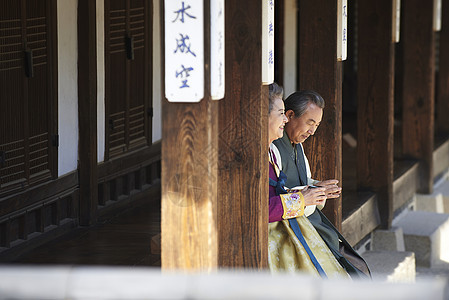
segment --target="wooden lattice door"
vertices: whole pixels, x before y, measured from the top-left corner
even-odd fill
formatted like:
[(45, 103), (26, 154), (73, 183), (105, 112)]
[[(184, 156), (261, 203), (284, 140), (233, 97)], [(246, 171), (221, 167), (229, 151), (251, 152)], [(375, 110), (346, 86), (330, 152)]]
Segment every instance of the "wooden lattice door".
[(106, 160), (122, 153), (148, 145), (151, 135), (151, 98), (149, 93), (151, 89), (150, 74), (151, 42), (150, 1), (138, 0), (106, 0), (105, 5), (105, 74), (106, 80), (105, 84), (106, 112)]
[(50, 179), (56, 176), (57, 160), (56, 110), (55, 73), (55, 47), (56, 43), (55, 32), (55, 1), (29, 0), (1, 0), (0, 5), (0, 196), (4, 195)]

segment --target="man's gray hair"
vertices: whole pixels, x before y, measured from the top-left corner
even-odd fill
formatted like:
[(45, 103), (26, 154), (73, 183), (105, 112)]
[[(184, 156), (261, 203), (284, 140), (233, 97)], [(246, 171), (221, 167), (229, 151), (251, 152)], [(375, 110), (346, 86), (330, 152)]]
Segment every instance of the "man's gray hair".
[(309, 103), (312, 103), (324, 110), (325, 104), (324, 100), (321, 95), (316, 92), (312, 90), (302, 90), (304, 91), (295, 92), (288, 96), (284, 101), (285, 107), (285, 111), (291, 110), (295, 113), (295, 117), (299, 117), (303, 115), (306, 111)]

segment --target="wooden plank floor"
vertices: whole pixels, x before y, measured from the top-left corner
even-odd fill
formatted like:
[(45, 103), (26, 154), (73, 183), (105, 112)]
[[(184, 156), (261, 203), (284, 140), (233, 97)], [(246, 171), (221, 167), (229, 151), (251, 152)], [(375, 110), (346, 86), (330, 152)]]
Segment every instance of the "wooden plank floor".
[(152, 198), (150, 203), (146, 203), (130, 208), (100, 224), (87, 228), (79, 228), (68, 234), (47, 243), (21, 256), (11, 263), (18, 264), (52, 264), (75, 265), (110, 265), (133, 266), (160, 266), (160, 255), (151, 255), (150, 248), (151, 238), (160, 232), (160, 201)]

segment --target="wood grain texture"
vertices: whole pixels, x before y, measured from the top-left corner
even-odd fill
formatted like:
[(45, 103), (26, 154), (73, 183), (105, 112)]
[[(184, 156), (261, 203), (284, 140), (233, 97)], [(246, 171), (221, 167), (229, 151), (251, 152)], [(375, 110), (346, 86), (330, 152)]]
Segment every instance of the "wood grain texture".
[(377, 194), (382, 226), (387, 229), (391, 224), (393, 216), (393, 152), (394, 98), (394, 45), (392, 41), (392, 0), (381, 0), (379, 1), (359, 1), (358, 6), (358, 70), (357, 129), (358, 133), (357, 140), (357, 187), (361, 190), (374, 190)]
[(435, 76), (435, 38), (433, 30), (433, 4), (429, 2), (412, 0), (402, 2), (403, 8), (403, 23), (401, 35), (403, 42), (403, 83), (402, 87), (403, 101), (403, 115), (402, 138), (403, 154), (405, 158), (421, 159), (422, 163), (421, 185), (420, 192), (431, 193), (433, 188), (432, 169), (432, 155), (434, 143), (434, 98)]
[[(342, 135), (342, 62), (337, 62), (337, 1), (311, 1), (299, 0), (299, 56), (298, 85), (301, 90), (306, 89), (316, 90), (324, 99), (326, 103), (321, 124), (317, 132), (304, 143), (305, 151), (310, 163), (313, 178), (319, 180), (335, 178), (341, 181), (342, 177), (342, 147), (341, 143)], [(324, 210), (327, 217), (335, 224), (337, 228), (341, 230), (342, 212), (342, 203), (341, 198), (328, 201)]]
[(219, 180), (218, 193), (218, 235), (219, 245), (218, 252), (219, 266), (224, 267), (266, 268), (268, 255), (268, 161), (267, 157), (268, 147), (268, 90), (266, 86), (261, 86), (261, 65), (262, 1), (248, 1), (228, 0), (225, 7), (226, 83), (225, 98), (219, 102), (219, 127), (218, 176)]
[(197, 269), (206, 270), (217, 267), (216, 214), (217, 196), (216, 198), (217, 180), (216, 169), (217, 149), (216, 145), (217, 135), (216, 117), (217, 113), (217, 105), (209, 99), (203, 99), (200, 103), (186, 104), (163, 102), (162, 112), (163, 116), (162, 165), (162, 269)]
[[(275, 24), (274, 29), (275, 45), (274, 54), (275, 52), (274, 62), (275, 68), (274, 81), (280, 85), (280, 86), (284, 86), (284, 66), (285, 54), (284, 50), (285, 44), (284, 40), (291, 38), (285, 35), (285, 0), (276, 0), (275, 5)], [(284, 99), (287, 95), (284, 95)]]
[[(161, 223), (161, 265), (163, 269), (202, 270), (209, 270), (216, 269), (218, 265), (217, 254), (218, 250), (217, 233), (219, 227), (217, 217), (217, 171), (218, 107), (217, 102), (211, 100), (209, 91), (210, 77), (205, 75), (205, 97), (198, 103), (170, 103), (164, 98), (162, 102), (162, 174), (161, 178), (162, 192)], [(209, 15), (209, 3), (205, 0), (205, 74), (209, 74), (208, 66), (210, 58), (209, 51)], [(161, 27), (163, 32), (164, 24), (163, 3), (161, 3)], [(161, 74), (162, 82), (166, 75)], [(165, 56), (161, 62), (164, 66)], [(164, 81), (162, 83), (164, 92)]]
[(437, 88), (437, 100), (436, 98), (437, 108), (436, 116), (437, 118), (437, 129), (449, 134), (449, 118), (446, 117), (449, 115), (449, 0), (442, 0), (442, 27), (440, 32), (439, 47), (439, 66)]
[(96, 36), (96, 6), (95, 2), (86, 0), (80, 0), (78, 4), (78, 92), (79, 136), (79, 175), (80, 197), (80, 225), (92, 225), (96, 220), (98, 200), (97, 169), (97, 64), (96, 45), (97, 41)]

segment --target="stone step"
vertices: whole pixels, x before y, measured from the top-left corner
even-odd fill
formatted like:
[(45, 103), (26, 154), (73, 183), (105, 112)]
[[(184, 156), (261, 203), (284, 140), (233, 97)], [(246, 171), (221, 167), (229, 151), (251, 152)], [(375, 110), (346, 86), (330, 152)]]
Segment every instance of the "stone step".
[(438, 213), (422, 211), (410, 211), (398, 219), (393, 221), (393, 226), (402, 228), (404, 237), (405, 251), (415, 252), (416, 265), (421, 267), (434, 268), (445, 268), (449, 266), (449, 214)]
[(413, 252), (383, 251), (365, 251), (362, 255), (370, 268), (373, 280), (393, 282), (415, 282), (415, 256)]
[(398, 227), (393, 227), (388, 230), (376, 230), (371, 233), (371, 239), (370, 250), (375, 251), (397, 251), (401, 252), (405, 251), (405, 247), (402, 228)]

